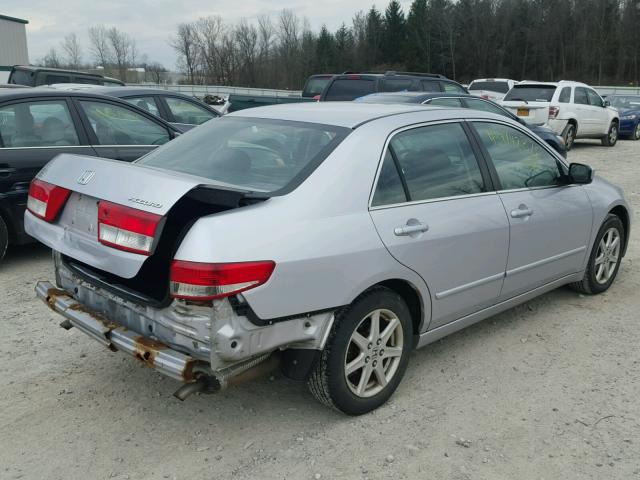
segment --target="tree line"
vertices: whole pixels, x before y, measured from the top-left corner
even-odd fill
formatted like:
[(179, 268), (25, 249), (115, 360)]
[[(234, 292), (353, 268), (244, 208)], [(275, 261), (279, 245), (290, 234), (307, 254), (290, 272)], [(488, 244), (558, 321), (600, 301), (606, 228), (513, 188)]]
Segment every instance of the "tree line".
[(311, 29), (307, 20), (286, 9), (275, 18), (260, 16), (254, 21), (242, 20), (235, 24), (226, 24), (221, 16), (210, 16), (179, 25), (170, 42), (178, 57), (177, 65), (188, 83), (291, 89), (300, 89), (307, 76), (316, 73), (339, 73), (345, 71), (409, 71), (439, 73), (462, 82), (468, 82), (475, 78), (494, 77), (548, 81), (570, 79), (595, 84), (638, 85), (640, 81), (640, 0), (414, 0), (406, 13), (397, 0), (391, 0), (383, 11), (373, 6), (370, 10), (356, 12), (349, 23), (344, 23), (334, 32), (323, 26), (317, 32)]

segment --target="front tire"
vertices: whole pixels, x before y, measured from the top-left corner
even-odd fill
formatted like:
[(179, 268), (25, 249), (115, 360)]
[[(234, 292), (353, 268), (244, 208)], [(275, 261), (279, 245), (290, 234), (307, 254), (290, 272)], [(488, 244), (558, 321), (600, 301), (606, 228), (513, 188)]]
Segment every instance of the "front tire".
[(631, 134), (631, 139), (636, 141), (640, 140), (640, 121), (636, 126), (632, 135)]
[(609, 289), (616, 277), (618, 272), (622, 257), (622, 252), (625, 240), (626, 233), (622, 222), (618, 216), (609, 213), (601, 227), (596, 238), (583, 279), (579, 282), (569, 285), (575, 290), (581, 293), (593, 295), (602, 293)]
[(8, 229), (2, 217), (0, 217), (0, 262), (4, 258), (8, 245), (8, 239), (9, 241), (8, 233)]
[(616, 122), (612, 122), (609, 128), (607, 135), (601, 139), (602, 146), (613, 147), (617, 143), (619, 132), (618, 124)]
[(384, 287), (376, 287), (364, 293), (350, 305), (337, 314), (331, 331), (320, 357), (312, 369), (307, 381), (311, 393), (323, 404), (349, 415), (359, 415), (372, 411), (386, 402), (396, 389), (404, 374), (413, 342), (411, 314), (404, 300), (396, 293)]

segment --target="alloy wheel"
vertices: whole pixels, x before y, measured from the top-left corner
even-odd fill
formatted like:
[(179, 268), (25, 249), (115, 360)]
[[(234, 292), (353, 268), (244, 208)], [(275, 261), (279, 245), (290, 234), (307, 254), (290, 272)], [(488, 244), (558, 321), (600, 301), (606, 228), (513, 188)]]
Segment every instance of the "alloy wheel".
[(600, 284), (605, 284), (610, 280), (614, 273), (620, 257), (620, 234), (617, 228), (610, 228), (605, 233), (600, 241), (595, 259), (595, 279)]
[(640, 121), (636, 126), (634, 133), (634, 136), (635, 140), (640, 140)]
[(618, 135), (618, 130), (617, 126), (613, 125), (612, 125), (609, 132), (609, 143), (610, 145), (614, 145), (616, 143)]
[(569, 125), (567, 132), (565, 136), (565, 148), (569, 151), (572, 147), (575, 139), (575, 128), (572, 124), (570, 127)]
[(344, 366), (344, 371), (346, 382), (351, 392), (360, 397), (370, 397), (375, 395), (385, 388), (397, 372), (403, 352), (404, 340), (404, 334), (401, 322), (395, 313), (386, 309), (377, 309), (365, 316), (360, 322), (351, 336), (345, 357)]

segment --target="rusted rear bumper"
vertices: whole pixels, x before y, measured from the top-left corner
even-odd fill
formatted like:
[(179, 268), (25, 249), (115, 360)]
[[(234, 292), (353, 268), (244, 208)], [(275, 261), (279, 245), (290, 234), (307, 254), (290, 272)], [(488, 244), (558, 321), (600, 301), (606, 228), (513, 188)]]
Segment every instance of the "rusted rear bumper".
[(191, 382), (195, 380), (194, 369), (197, 361), (192, 357), (172, 349), (166, 345), (143, 336), (120, 325), (87, 308), (73, 298), (70, 294), (63, 290), (55, 288), (50, 282), (42, 281), (36, 284), (36, 295), (42, 300), (53, 310), (63, 316), (75, 327), (111, 349), (126, 352), (149, 366), (170, 377), (183, 382)]

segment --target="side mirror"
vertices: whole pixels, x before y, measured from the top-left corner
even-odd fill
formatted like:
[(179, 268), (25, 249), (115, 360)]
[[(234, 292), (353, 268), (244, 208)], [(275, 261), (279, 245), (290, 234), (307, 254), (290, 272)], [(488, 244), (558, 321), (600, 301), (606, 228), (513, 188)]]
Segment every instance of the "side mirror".
[(604, 100), (603, 103), (603, 108), (609, 107), (611, 106), (611, 102), (608, 100)]
[(584, 164), (578, 163), (571, 163), (569, 167), (569, 177), (570, 183), (575, 184), (588, 184), (592, 182), (594, 174), (593, 169), (589, 166)]

